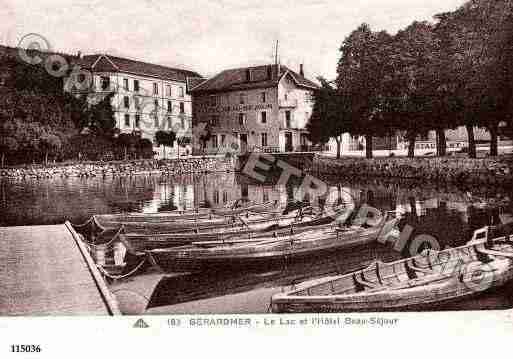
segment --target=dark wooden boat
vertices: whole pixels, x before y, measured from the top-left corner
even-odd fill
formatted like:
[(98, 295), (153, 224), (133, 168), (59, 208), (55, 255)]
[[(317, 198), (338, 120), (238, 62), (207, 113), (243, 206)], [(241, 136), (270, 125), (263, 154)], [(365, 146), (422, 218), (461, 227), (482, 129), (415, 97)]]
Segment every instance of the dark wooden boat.
[(200, 271), (219, 270), (223, 268), (260, 266), (291, 259), (319, 255), (344, 248), (352, 247), (376, 241), (380, 235), (388, 235), (399, 219), (386, 220), (387, 215), (383, 215), (378, 225), (370, 228), (358, 227), (347, 227), (341, 228), (334, 226), (320, 226), (322, 227), (276, 237), (270, 234), (265, 237), (242, 243), (238, 241), (219, 243), (202, 242), (180, 247), (145, 251), (151, 262), (168, 271)]
[(418, 310), (466, 298), (503, 285), (513, 279), (513, 238), (508, 236), (489, 241), (487, 239), (473, 240), (464, 246), (438, 251), (426, 251), (421, 255), (389, 263), (378, 262), (364, 269), (348, 274), (325, 278), (301, 285), (291, 291), (274, 295), (271, 301), (272, 311), (277, 313), (292, 312), (328, 312)]

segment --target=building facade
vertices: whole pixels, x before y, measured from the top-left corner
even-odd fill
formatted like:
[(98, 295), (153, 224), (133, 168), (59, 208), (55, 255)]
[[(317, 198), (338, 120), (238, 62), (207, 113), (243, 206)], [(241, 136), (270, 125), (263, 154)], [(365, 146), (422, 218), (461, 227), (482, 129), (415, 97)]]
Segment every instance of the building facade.
[[(194, 81), (201, 78), (196, 72), (162, 66), (129, 59), (102, 54), (82, 56), (76, 61), (80, 66), (80, 71), (73, 71), (70, 77), (65, 82), (68, 91), (75, 93), (87, 92), (91, 102), (99, 101), (109, 94), (114, 93), (111, 102), (115, 115), (116, 127), (120, 133), (132, 133), (148, 139), (155, 143), (155, 133), (160, 130), (172, 131), (179, 137), (192, 137), (192, 108), (191, 97), (188, 91)], [(176, 141), (174, 147), (168, 152), (167, 156), (177, 155), (178, 150), (182, 153), (190, 152), (191, 148), (179, 147)], [(155, 145), (154, 149), (160, 158), (165, 156), (163, 146), (159, 147)]]
[[(203, 130), (207, 129), (209, 135), (200, 147), (200, 153), (222, 153), (231, 152), (242, 153), (247, 151), (282, 152), (308, 150), (311, 144), (307, 139), (306, 125), (313, 109), (312, 92), (318, 87), (315, 83), (305, 78), (302, 67), (298, 73), (277, 64), (254, 67), (226, 70), (195, 87), (191, 90), (193, 106), (194, 127)], [(202, 137), (195, 134), (195, 138)]]

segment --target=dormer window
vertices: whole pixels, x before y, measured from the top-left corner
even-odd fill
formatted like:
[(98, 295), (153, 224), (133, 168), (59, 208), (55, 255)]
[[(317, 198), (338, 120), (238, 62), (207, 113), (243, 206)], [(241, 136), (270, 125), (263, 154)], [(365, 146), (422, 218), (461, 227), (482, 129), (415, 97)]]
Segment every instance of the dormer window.
[(100, 80), (101, 88), (104, 91), (109, 89), (110, 87), (110, 77), (106, 76), (101, 76)]
[(251, 80), (251, 71), (250, 69), (246, 69), (246, 82), (250, 82)]

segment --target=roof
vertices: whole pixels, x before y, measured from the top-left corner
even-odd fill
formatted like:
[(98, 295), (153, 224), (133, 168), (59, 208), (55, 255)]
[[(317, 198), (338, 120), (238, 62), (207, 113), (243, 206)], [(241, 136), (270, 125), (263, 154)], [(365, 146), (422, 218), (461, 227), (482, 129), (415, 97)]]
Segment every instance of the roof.
[[(207, 93), (233, 91), (263, 88), (275, 87), (284, 76), (291, 76), (295, 83), (300, 87), (313, 88), (318, 88), (318, 85), (286, 67), (274, 64), (260, 66), (225, 70), (192, 89), (191, 92), (196, 93)], [(247, 79), (249, 70), (250, 76), (250, 80)], [(278, 67), (280, 70), (278, 75)]]
[(206, 79), (201, 77), (188, 77), (187, 80), (187, 87), (188, 91), (192, 90), (192, 89), (206, 81)]
[[(44, 52), (36, 50), (27, 50), (30, 51), (44, 53), (45, 55), (58, 54), (67, 58), (75, 64), (90, 70), (109, 72), (121, 72), (133, 74), (183, 82), (187, 82), (187, 78), (196, 78), (190, 83), (195, 86), (204, 80), (201, 75), (193, 71), (169, 67), (140, 61), (131, 59), (118, 57), (105, 54), (98, 54), (86, 55), (80, 58), (77, 56), (63, 53), (49, 52)], [(0, 55), (18, 56), (19, 48), (16, 48), (0, 45)]]
[(77, 63), (86, 68), (92, 70), (99, 72), (119, 72), (152, 77), (162, 79), (186, 82), (188, 77), (201, 78), (201, 75), (192, 71), (164, 66), (140, 61), (103, 54), (96, 54), (92, 55), (87, 55), (77, 60)]

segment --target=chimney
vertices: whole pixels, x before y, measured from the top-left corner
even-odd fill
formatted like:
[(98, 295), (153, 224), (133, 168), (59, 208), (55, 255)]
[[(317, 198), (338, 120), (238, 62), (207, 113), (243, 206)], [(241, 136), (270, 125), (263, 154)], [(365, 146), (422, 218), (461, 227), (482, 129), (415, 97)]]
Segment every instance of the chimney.
[(246, 82), (251, 82), (251, 71), (248, 67), (248, 69), (246, 69)]
[(303, 77), (304, 77), (304, 71), (303, 64), (300, 64), (299, 74)]
[(82, 52), (80, 51), (77, 52), (77, 57), (80, 59), (82, 59)]

